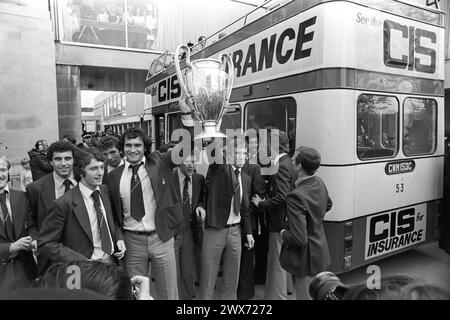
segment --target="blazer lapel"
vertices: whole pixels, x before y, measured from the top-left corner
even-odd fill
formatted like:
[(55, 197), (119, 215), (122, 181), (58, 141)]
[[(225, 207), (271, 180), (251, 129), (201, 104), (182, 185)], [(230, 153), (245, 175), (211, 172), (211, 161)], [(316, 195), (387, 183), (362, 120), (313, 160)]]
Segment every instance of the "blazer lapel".
[(89, 238), (92, 244), (93, 242), (91, 227), (88, 212), (85, 205), (80, 189), (79, 191), (79, 186), (78, 186), (73, 189), (73, 202), (74, 206), (73, 210), (77, 219), (81, 226), (83, 230)]
[(50, 204), (56, 199), (55, 194), (55, 182), (53, 176), (53, 174), (50, 174), (48, 180), (44, 183), (43, 183), (41, 188), (42, 190), (41, 195), (43, 202), (45, 205)]
[(157, 188), (158, 184), (158, 174), (157, 167), (156, 165), (152, 165), (154, 161), (150, 158), (146, 158), (146, 164), (145, 166), (150, 179), (155, 199), (158, 202), (160, 190)]
[(123, 220), (122, 217), (122, 206), (120, 194), (120, 183), (123, 172), (125, 166), (121, 165), (118, 169), (110, 173), (111, 175), (112, 182), (111, 189), (110, 191), (114, 199), (114, 205), (118, 216), (116, 217), (119, 221), (121, 225)]
[(8, 236), (7, 238), (6, 233), (4, 223), (2, 219), (0, 219), (0, 236), (6, 239), (8, 239)]
[(22, 228), (24, 224), (24, 220), (26, 212), (22, 208), (26, 208), (26, 204), (20, 202), (19, 195), (13, 190), (11, 190), (10, 195), (10, 201), (13, 220), (14, 229), (16, 238), (15, 240), (19, 239), (21, 234)]
[(102, 188), (100, 188), (100, 196), (104, 207), (106, 212), (105, 212), (107, 219), (109, 229), (111, 234), (113, 238), (113, 242), (115, 242), (114, 223), (112, 212), (111, 204), (109, 200), (108, 196)]
[(197, 204), (199, 199), (200, 192), (199, 188), (200, 184), (199, 182), (199, 178), (195, 173), (192, 177), (192, 205)]

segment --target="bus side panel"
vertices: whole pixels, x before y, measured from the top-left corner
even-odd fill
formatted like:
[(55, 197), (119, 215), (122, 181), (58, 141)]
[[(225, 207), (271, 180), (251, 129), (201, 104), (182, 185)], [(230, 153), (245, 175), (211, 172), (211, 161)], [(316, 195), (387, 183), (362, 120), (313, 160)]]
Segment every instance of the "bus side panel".
[[(341, 273), (349, 271), (365, 265), (372, 264), (377, 261), (425, 244), (435, 241), (438, 236), (438, 222), (440, 214), (442, 214), (442, 201), (438, 200), (411, 207), (390, 210), (385, 212), (341, 222), (324, 222), (324, 226), (330, 250), (331, 258), (331, 262), (329, 270), (336, 273)], [(413, 243), (409, 243), (384, 252), (371, 258), (367, 258), (370, 242), (370, 238), (367, 232), (368, 228), (368, 224), (373, 218), (383, 215), (389, 216), (396, 215), (403, 211), (412, 209), (410, 208), (416, 208), (427, 209), (422, 211), (416, 211), (417, 214), (415, 223), (420, 224), (417, 220), (417, 215), (425, 221), (424, 228), (422, 232), (423, 238)], [(384, 227), (391, 233), (391, 226), (388, 222)], [(377, 228), (383, 227), (381, 223)], [(398, 237), (397, 233), (394, 237)]]

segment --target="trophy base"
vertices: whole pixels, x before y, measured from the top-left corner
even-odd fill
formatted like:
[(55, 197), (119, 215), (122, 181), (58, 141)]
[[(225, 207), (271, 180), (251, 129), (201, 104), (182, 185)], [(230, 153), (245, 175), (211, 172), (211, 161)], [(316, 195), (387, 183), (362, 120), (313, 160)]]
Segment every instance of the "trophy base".
[(217, 125), (218, 124), (214, 121), (203, 122), (203, 131), (199, 134), (194, 137), (194, 140), (200, 140), (198, 139), (207, 140), (213, 138), (226, 138), (226, 135), (216, 129)]

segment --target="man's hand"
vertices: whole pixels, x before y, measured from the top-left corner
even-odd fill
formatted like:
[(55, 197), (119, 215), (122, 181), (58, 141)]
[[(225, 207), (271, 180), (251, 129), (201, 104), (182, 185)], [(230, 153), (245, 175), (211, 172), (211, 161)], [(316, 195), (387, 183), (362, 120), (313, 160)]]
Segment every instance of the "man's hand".
[(190, 106), (192, 106), (192, 99), (187, 96), (183, 89), (179, 89), (181, 90), (181, 96), (179, 102), (180, 109), (181, 113), (181, 117), (183, 125), (187, 127), (193, 127), (194, 123), (192, 115), (192, 110)]
[(133, 290), (135, 293), (138, 300), (153, 300), (153, 299), (150, 295), (150, 289), (149, 278), (144, 276), (137, 275), (132, 278), (131, 279), (131, 283)]
[(283, 228), (280, 232), (280, 236), (282, 241), (283, 241), (283, 232), (287, 231), (284, 229)]
[(126, 251), (126, 247), (124, 241), (122, 240), (118, 240), (117, 242), (117, 246), (119, 250), (119, 252), (117, 252), (113, 255), (119, 259), (121, 259), (123, 258)]
[(197, 216), (201, 218), (203, 222), (205, 220), (206, 214), (206, 210), (201, 207), (197, 207), (195, 211)]
[(248, 249), (249, 250), (253, 248), (255, 242), (253, 237), (252, 234), (248, 234), (247, 236), (246, 234), (247, 242), (245, 245)]
[(37, 250), (37, 240), (32, 240), (31, 244), (31, 248), (32, 252), (36, 252)]
[(257, 207), (258, 207), (260, 202), (264, 200), (262, 199), (261, 199), (257, 194), (253, 196), (251, 200), (252, 203)]
[(31, 246), (32, 240), (31, 236), (27, 236), (19, 239), (15, 242), (10, 244), (10, 252), (13, 253), (20, 251), (29, 251), (31, 250)]

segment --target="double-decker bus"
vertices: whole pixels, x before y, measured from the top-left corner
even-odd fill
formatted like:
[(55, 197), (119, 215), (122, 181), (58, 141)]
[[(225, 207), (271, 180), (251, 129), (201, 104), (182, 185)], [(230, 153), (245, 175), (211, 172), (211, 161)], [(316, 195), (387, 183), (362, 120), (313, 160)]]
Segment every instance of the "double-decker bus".
[[(214, 37), (208, 38), (205, 47), (196, 52), (194, 46), (192, 59), (215, 58), (222, 52), (230, 54), (234, 64), (235, 78), (228, 111), (223, 120), (222, 129), (231, 128), (253, 129), (277, 128), (288, 133), (292, 150), (301, 145), (311, 146), (322, 154), (322, 164), (318, 173), (325, 181), (334, 204), (325, 217), (325, 229), (332, 257), (331, 270), (338, 274), (437, 239), (438, 215), (442, 210), (444, 151), (444, 16), (441, 11), (405, 1), (348, 0), (344, 1), (310, 0), (293, 0), (271, 7), (271, 0), (229, 26), (231, 31), (221, 30), (222, 38), (212, 43)], [(168, 140), (173, 129), (181, 126), (178, 102), (181, 91), (173, 64), (156, 62), (146, 84), (147, 90), (152, 96), (152, 113), (155, 118), (154, 135), (157, 145)]]

